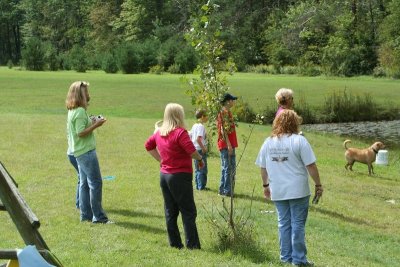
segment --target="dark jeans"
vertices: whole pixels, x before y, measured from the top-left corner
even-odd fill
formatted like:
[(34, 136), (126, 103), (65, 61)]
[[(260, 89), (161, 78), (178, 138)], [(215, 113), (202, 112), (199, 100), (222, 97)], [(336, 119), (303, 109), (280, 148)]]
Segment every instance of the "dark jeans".
[(178, 173), (170, 174), (160, 173), (160, 184), (164, 199), (164, 204), (167, 230), (170, 246), (178, 248), (182, 248), (183, 246), (177, 222), (179, 212), (181, 212), (186, 242), (186, 247), (190, 249), (200, 249), (200, 243), (196, 223), (197, 212), (194, 200), (192, 182), (192, 173)]
[(79, 177), (79, 171), (78, 164), (75, 157), (72, 155), (68, 155), (68, 158), (71, 164), (75, 169), (77, 173), (77, 181), (76, 198), (75, 203), (77, 208), (79, 209)]

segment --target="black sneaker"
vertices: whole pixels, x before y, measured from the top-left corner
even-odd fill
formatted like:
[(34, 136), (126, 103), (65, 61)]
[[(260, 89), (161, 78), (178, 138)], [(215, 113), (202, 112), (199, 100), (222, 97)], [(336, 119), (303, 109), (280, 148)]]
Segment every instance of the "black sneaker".
[(92, 222), (95, 224), (114, 224), (115, 222), (110, 220), (106, 220), (104, 221), (98, 221)]
[(314, 263), (310, 261), (305, 262), (307, 263), (302, 263), (296, 264), (292, 263), (292, 265), (297, 266), (303, 266), (301, 267), (305, 266), (304, 267), (310, 266), (314, 266)]

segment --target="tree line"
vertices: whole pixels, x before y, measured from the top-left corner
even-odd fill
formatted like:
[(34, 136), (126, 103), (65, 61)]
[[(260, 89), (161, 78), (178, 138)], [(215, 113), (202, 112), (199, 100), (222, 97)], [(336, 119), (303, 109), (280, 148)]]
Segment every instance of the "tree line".
[[(198, 63), (198, 56), (195, 49), (185, 37), (190, 32), (194, 18), (199, 18), (201, 6), (208, 1), (173, 0), (0, 0), (0, 65), (19, 65), (31, 70), (74, 70), (83, 72), (89, 69), (102, 69), (110, 74), (120, 71), (125, 73), (156, 72), (188, 73), (193, 71)], [(212, 26), (220, 29), (220, 37), (223, 42), (223, 52), (220, 59), (233, 61), (239, 71), (248, 71), (278, 73), (297, 73), (303, 75), (338, 75), (343, 76), (366, 75), (400, 78), (400, 0), (305, 0), (301, 1), (287, 0), (208, 0), (219, 7), (213, 18), (219, 23)]]

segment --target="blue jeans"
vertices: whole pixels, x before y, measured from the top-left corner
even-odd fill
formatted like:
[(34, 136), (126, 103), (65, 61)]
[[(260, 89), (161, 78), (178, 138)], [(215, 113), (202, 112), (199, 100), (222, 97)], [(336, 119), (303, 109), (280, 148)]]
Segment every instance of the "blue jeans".
[(305, 243), (305, 224), (308, 216), (309, 200), (310, 196), (302, 198), (278, 201), (274, 201), (278, 216), (278, 225), (280, 244), (280, 259), (284, 262), (291, 262), (295, 264), (307, 263), (307, 251)]
[(201, 170), (199, 167), (199, 162), (198, 160), (194, 160), (195, 172), (195, 176), (196, 188), (197, 190), (201, 190), (205, 188), (207, 183), (207, 176), (208, 172), (207, 165), (207, 154), (202, 152), (202, 150), (197, 150), (200, 155), (202, 156), (204, 164), (204, 166)]
[(68, 155), (68, 158), (71, 164), (75, 169), (77, 173), (77, 181), (76, 196), (75, 205), (76, 203), (76, 208), (80, 209), (79, 208), (79, 180), (80, 180), (78, 164), (75, 157), (72, 155)]
[(96, 150), (92, 150), (75, 158), (77, 159), (78, 164), (80, 176), (79, 201), (81, 216), (81, 221), (104, 222), (109, 221), (102, 207), (102, 177), (100, 171)]
[(234, 188), (235, 184), (236, 164), (236, 160), (235, 149), (233, 149), (233, 151), (232, 155), (229, 155), (228, 150), (227, 148), (220, 150), (221, 162), (221, 178), (219, 190), (219, 193), (223, 195), (233, 195)]

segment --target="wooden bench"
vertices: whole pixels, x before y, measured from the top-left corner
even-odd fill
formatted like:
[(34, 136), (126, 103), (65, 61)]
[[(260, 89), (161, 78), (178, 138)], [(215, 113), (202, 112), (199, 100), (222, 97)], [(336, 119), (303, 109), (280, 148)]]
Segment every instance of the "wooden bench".
[[(17, 184), (1, 162), (0, 163), (0, 210), (7, 211), (20, 234), (26, 245), (35, 245), (39, 252), (47, 262), (53, 265), (62, 267), (62, 265), (58, 259), (51, 253), (49, 248), (43, 239), (38, 230), (40, 226), (40, 221), (30, 208), (21, 195), (17, 187)], [(17, 259), (17, 250), (9, 249), (0, 249), (0, 259)]]

